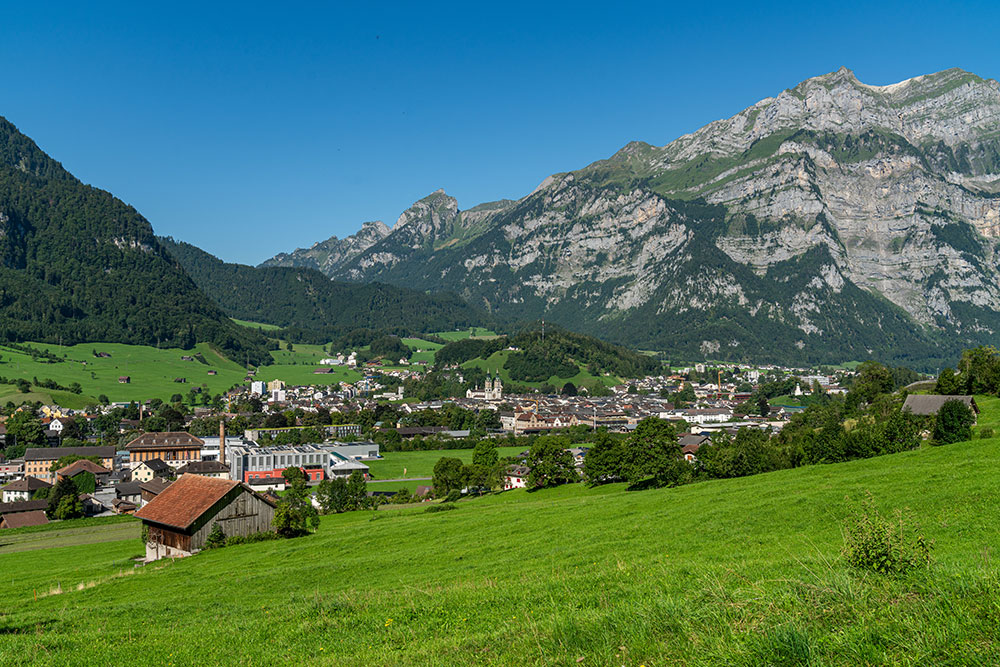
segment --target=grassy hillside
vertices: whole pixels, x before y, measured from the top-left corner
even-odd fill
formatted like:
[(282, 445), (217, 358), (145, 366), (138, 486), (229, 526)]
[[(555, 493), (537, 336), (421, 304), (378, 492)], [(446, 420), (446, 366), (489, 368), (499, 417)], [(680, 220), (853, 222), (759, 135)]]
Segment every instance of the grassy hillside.
[[(385, 452), (381, 460), (366, 461), (374, 478), (378, 480), (425, 477), (430, 477), (433, 473), (433, 467), (441, 457), (459, 458), (466, 463), (472, 463), (473, 450), (468, 449), (463, 450), (442, 450), (399, 452)], [(521, 447), (499, 447), (498, 452), (501, 457), (513, 456), (525, 450)]]
[[(243, 383), (247, 371), (240, 365), (226, 358), (208, 344), (199, 344), (192, 350), (170, 349), (111, 343), (94, 343), (66, 346), (31, 343), (33, 347), (49, 351), (66, 361), (46, 364), (43, 359), (33, 360), (30, 355), (0, 345), (0, 376), (8, 378), (42, 379), (51, 378), (64, 387), (78, 381), (83, 389), (81, 396), (63, 391), (34, 388), (29, 394), (21, 394), (14, 385), (0, 385), (0, 405), (12, 400), (16, 404), (39, 400), (46, 404), (54, 402), (69, 408), (81, 408), (96, 401), (97, 396), (104, 394), (112, 401), (144, 400), (157, 397), (166, 400), (176, 393), (184, 395), (194, 386), (202, 386), (211, 394), (223, 393), (234, 385)], [(290, 384), (334, 384), (341, 381), (354, 382), (362, 376), (347, 367), (334, 367), (334, 374), (314, 376), (313, 371), (325, 354), (320, 346), (298, 345), (290, 352), (283, 348), (270, 352), (275, 364), (259, 368), (257, 378), (263, 380), (280, 379)], [(206, 361), (182, 361), (181, 356), (199, 356)], [(131, 379), (130, 384), (119, 384), (118, 377), (128, 375)], [(110, 358), (93, 356), (94, 351), (111, 354)], [(174, 383), (174, 378), (186, 377), (187, 383)], [(214, 369), (215, 375), (207, 374)]]
[[(780, 664), (991, 664), (1000, 660), (1000, 582), (995, 559), (1000, 543), (994, 520), (1000, 510), (1000, 437), (851, 462), (645, 492), (625, 492), (620, 485), (591, 489), (576, 485), (534, 493), (519, 491), (459, 503), (457, 511), (428, 514), (419, 509), (326, 516), (318, 533), (306, 539), (226, 548), (179, 561), (131, 571), (123, 559), (141, 550), (136, 540), (51, 549), (24, 556), (0, 554), (0, 589), (6, 601), (0, 614), (0, 664), (327, 663), (358, 665), (437, 664), (545, 665)], [(884, 511), (909, 507), (935, 545), (932, 568), (900, 580), (848, 570), (840, 557), (843, 519), (867, 491)], [(64, 593), (32, 598), (59, 583)]]
[[(579, 372), (575, 375), (568, 378), (564, 377), (552, 376), (544, 382), (528, 382), (520, 381), (516, 383), (539, 388), (543, 384), (548, 383), (560, 389), (569, 381), (578, 387), (589, 385), (596, 380), (610, 387), (620, 383), (622, 379), (614, 376), (604, 376), (596, 377), (584, 369), (580, 368), (578, 363)], [(480, 368), (488, 372), (498, 372), (505, 383), (509, 384), (513, 382), (508, 371), (504, 366), (511, 351), (503, 350), (494, 353), (485, 359), (479, 358), (468, 361), (462, 364), (462, 368)]]

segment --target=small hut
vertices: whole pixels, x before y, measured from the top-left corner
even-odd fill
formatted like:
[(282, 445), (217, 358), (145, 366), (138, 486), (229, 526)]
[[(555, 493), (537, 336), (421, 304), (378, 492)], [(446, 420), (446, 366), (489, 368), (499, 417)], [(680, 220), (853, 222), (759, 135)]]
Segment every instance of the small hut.
[(276, 504), (240, 482), (185, 473), (134, 515), (142, 520), (147, 533), (146, 546), (146, 562), (165, 557), (182, 557), (191, 555), (201, 550), (214, 527), (218, 525), (227, 537), (246, 536), (271, 530)]

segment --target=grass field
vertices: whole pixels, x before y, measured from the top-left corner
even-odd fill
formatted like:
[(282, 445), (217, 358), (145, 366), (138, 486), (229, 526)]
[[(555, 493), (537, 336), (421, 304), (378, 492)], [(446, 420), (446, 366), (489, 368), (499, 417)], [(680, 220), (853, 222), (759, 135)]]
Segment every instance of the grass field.
[(435, 335), (450, 342), (465, 339), (470, 337), (475, 338), (489, 339), (497, 337), (497, 333), (481, 327), (472, 327), (474, 328), (456, 331), (440, 332), (435, 332)]
[[(474, 359), (464, 363), (461, 367), (468, 368), (477, 367), (489, 372), (499, 372), (502, 380), (508, 384), (512, 382), (509, 373), (504, 365), (510, 352), (506, 350), (502, 350), (493, 354), (486, 359)], [(564, 378), (553, 376), (546, 381), (560, 390), (567, 382), (571, 382), (578, 387), (592, 383), (595, 379), (610, 387), (622, 383), (619, 377), (605, 376), (596, 377), (581, 367), (577, 374), (569, 378)], [(516, 381), (517, 383), (535, 387), (540, 386), (546, 382), (524, 382)]]
[[(1000, 510), (1000, 437), (851, 462), (643, 492), (626, 492), (619, 484), (590, 489), (578, 484), (534, 493), (519, 491), (459, 502), (457, 511), (428, 514), (420, 508), (327, 516), (313, 537), (228, 548), (133, 571), (127, 558), (142, 550), (137, 539), (0, 555), (0, 664), (87, 664), (302, 663), (364, 665), (435, 664), (541, 665), (994, 664), (1000, 660), (1000, 577), (995, 560), (1000, 544), (995, 518)], [(843, 521), (867, 491), (884, 511), (908, 507), (934, 545), (932, 567), (899, 579), (852, 572), (841, 559)], [(983, 400), (982, 426), (1000, 421), (1000, 401)], [(58, 584), (62, 594), (44, 595)]]
[[(48, 363), (33, 360), (29, 355), (0, 346), (0, 376), (32, 380), (50, 378), (65, 387), (76, 381), (83, 387), (83, 395), (34, 387), (29, 394), (22, 394), (13, 385), (0, 385), (0, 404), (12, 401), (18, 404), (37, 400), (76, 409), (95, 403), (98, 396), (104, 394), (112, 401), (144, 400), (152, 398), (167, 400), (174, 394), (186, 395), (193, 386), (200, 386), (211, 394), (223, 393), (234, 385), (243, 383), (246, 372), (244, 368), (223, 356), (207, 344), (198, 344), (194, 350), (162, 349), (145, 346), (104, 343), (67, 346), (32, 344), (36, 348), (47, 350), (66, 360), (60, 363)], [(345, 367), (333, 367), (334, 373), (327, 375), (314, 375), (313, 371), (325, 355), (321, 346), (299, 345), (291, 353), (284, 348), (271, 352), (276, 364), (259, 368), (257, 378), (265, 380), (280, 379), (289, 384), (335, 384), (341, 381), (353, 382), (361, 378), (361, 374)], [(198, 356), (206, 361), (181, 361), (182, 356)], [(130, 376), (130, 384), (118, 383), (119, 376)], [(110, 353), (110, 357), (94, 357), (93, 351)], [(175, 383), (174, 378), (186, 377), (187, 383)]]
[(127, 516), (116, 517), (96, 518), (54, 522), (41, 526), (0, 531), (0, 554), (35, 550), (66, 546), (139, 539), (140, 531), (140, 521)]
[[(449, 450), (415, 451), (407, 452), (383, 452), (383, 458), (379, 460), (365, 461), (375, 479), (394, 479), (424, 477), (431, 477), (433, 473), (433, 467), (441, 457), (459, 458), (466, 463), (471, 463), (473, 450), (469, 449), (453, 449)], [(513, 456), (523, 451), (525, 447), (498, 447), (500, 457)]]
[(241, 320), (234, 318), (229, 318), (235, 323), (241, 326), (262, 331), (264, 332), (280, 330), (280, 326), (269, 324), (256, 322)]

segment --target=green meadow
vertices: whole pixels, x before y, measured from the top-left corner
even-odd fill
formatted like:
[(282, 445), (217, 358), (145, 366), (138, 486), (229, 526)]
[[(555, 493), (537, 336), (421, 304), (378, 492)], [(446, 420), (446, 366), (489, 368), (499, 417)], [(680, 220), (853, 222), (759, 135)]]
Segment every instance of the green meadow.
[(579, 366), (579, 373), (566, 379), (554, 375), (544, 382), (532, 382), (512, 381), (508, 371), (504, 366), (511, 351), (501, 350), (484, 359), (479, 358), (468, 361), (462, 364), (463, 369), (477, 367), (491, 373), (499, 372), (501, 379), (506, 383), (516, 382), (527, 386), (538, 387), (546, 382), (560, 389), (569, 381), (578, 387), (590, 384), (596, 380), (610, 387), (621, 383), (621, 378), (610, 376), (595, 376)]
[[(459, 458), (465, 463), (472, 463), (473, 449), (451, 449), (449, 450), (413, 451), (405, 452), (383, 452), (382, 459), (363, 462), (369, 466), (373, 479), (380, 480), (431, 477), (433, 473), (433, 468), (440, 458), (445, 457)], [(498, 451), (501, 458), (516, 455), (523, 451), (525, 447), (499, 447)]]
[[(127, 558), (142, 551), (136, 539), (0, 555), (0, 664), (49, 665), (117, 664), (560, 665), (839, 665), (996, 664), (1000, 659), (1000, 530), (1000, 437), (833, 465), (807, 467), (738, 479), (704, 482), (670, 489), (630, 492), (618, 484), (591, 489), (579, 484), (531, 493), (521, 490), (458, 502), (456, 511), (427, 513), (424, 507), (326, 516), (313, 536), (208, 551), (187, 559), (133, 569)], [(897, 579), (850, 569), (842, 557), (844, 521), (867, 493), (884, 513), (907, 507), (921, 534), (934, 543), (932, 565)], [(997, 400), (984, 400), (983, 426), (997, 422)]]
[[(192, 350), (170, 349), (111, 343), (93, 343), (68, 346), (32, 343), (33, 347), (51, 352), (64, 360), (58, 363), (48, 363), (43, 359), (33, 360), (30, 355), (0, 345), (0, 376), (30, 380), (50, 378), (64, 387), (78, 381), (84, 392), (79, 394), (33, 386), (30, 393), (24, 395), (14, 385), (0, 385), (0, 403), (41, 401), (76, 409), (94, 403), (102, 393), (112, 401), (146, 400), (152, 398), (167, 400), (174, 394), (186, 395), (196, 385), (213, 394), (222, 393), (243, 382), (247, 372), (241, 365), (230, 360), (207, 343), (200, 343)], [(345, 367), (332, 367), (333, 374), (314, 375), (320, 359), (326, 356), (321, 346), (307, 345), (293, 346), (293, 351), (286, 350), (284, 345), (272, 353), (276, 363), (259, 369), (256, 378), (264, 380), (280, 379), (289, 384), (308, 384), (325, 385), (357, 381), (362, 374)], [(130, 376), (129, 384), (118, 383), (119, 376)], [(94, 352), (109, 353), (111, 357), (94, 357)], [(196, 361), (182, 361), (183, 356), (193, 357)], [(184, 378), (186, 382), (174, 382), (178, 378)]]

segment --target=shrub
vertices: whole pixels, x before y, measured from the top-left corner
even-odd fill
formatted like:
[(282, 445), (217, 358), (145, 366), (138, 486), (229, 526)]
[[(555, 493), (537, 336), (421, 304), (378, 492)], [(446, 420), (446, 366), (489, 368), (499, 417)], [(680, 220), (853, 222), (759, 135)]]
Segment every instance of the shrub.
[(432, 505), (428, 507), (424, 510), (425, 512), (432, 513), (453, 510), (457, 509), (456, 505), (449, 502), (440, 504)]
[(225, 540), (225, 546), (230, 546), (274, 540), (282, 538), (276, 532), (266, 531), (244, 536), (234, 536), (230, 537)]
[(454, 489), (448, 493), (445, 499), (445, 502), (450, 503), (456, 502), (462, 498), (462, 494), (460, 490)]
[(870, 493), (855, 511), (844, 527), (844, 544), (843, 555), (848, 564), (854, 569), (892, 576), (899, 576), (928, 565), (931, 560), (930, 552), (933, 545), (921, 534), (917, 525), (913, 525), (908, 513), (896, 509), (892, 518), (884, 517), (878, 512)]
[(994, 430), (988, 427), (982, 429), (979, 433), (979, 439), (989, 439), (994, 437)]
[(206, 540), (205, 549), (211, 549), (225, 546), (227, 538), (219, 523), (215, 523)]
[(975, 420), (972, 412), (963, 402), (956, 400), (948, 400), (941, 406), (936, 417), (933, 432), (933, 437), (935, 444), (947, 444), (972, 439), (971, 427)]

